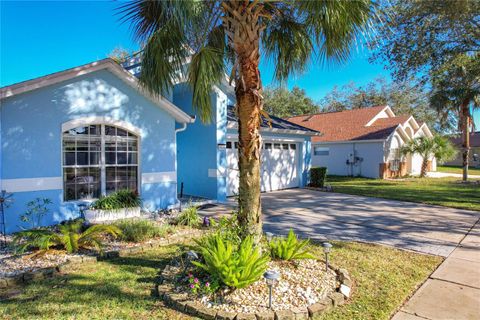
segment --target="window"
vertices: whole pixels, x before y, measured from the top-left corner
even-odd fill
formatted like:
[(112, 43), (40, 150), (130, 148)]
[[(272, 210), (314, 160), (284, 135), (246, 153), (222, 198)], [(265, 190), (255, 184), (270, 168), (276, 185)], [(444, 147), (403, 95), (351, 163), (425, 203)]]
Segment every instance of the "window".
[(123, 129), (106, 125), (89, 125), (68, 130), (63, 133), (63, 163), (64, 197), (65, 201), (93, 198), (98, 198), (102, 194), (106, 194), (123, 189), (138, 190), (138, 137)]
[(287, 144), (282, 144), (282, 149), (287, 150), (289, 149), (289, 145)]
[(226, 147), (227, 149), (231, 149), (232, 147), (232, 142), (231, 141), (227, 141), (226, 143)]
[(314, 148), (314, 155), (323, 156), (328, 156), (329, 154), (329, 148), (324, 147), (320, 147), (316, 146)]
[(278, 143), (274, 143), (274, 149), (280, 149), (280, 144)]
[(296, 144), (290, 144), (290, 149), (292, 150), (296, 150)]
[(265, 149), (272, 149), (272, 143), (265, 143)]
[(234, 142), (234, 148), (237, 149), (238, 149), (238, 142)]

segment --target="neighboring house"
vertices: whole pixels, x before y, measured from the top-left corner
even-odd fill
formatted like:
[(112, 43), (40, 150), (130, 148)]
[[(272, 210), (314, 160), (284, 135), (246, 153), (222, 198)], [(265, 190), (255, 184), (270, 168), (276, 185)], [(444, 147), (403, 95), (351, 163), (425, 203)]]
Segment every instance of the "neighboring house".
[[(470, 148), (469, 161), (469, 165), (473, 167), (480, 167), (480, 131), (470, 132)], [(458, 152), (455, 159), (451, 161), (445, 162), (445, 165), (459, 166), (463, 166), (462, 152), (463, 148), (463, 139), (461, 134), (449, 137), (450, 141), (456, 146)]]
[[(51, 199), (53, 203), (43, 223), (48, 225), (79, 216), (79, 204), (89, 202), (103, 194), (126, 188), (138, 191), (143, 201), (143, 207), (148, 210), (164, 209), (179, 205), (177, 193), (183, 190), (184, 195), (200, 196), (217, 201), (225, 201), (226, 197), (237, 193), (238, 179), (237, 153), (238, 137), (232, 105), (236, 104), (232, 88), (226, 84), (216, 87), (212, 95), (213, 116), (211, 123), (206, 125), (195, 119), (191, 88), (180, 81), (166, 97), (155, 97), (140, 88), (136, 76), (139, 71), (138, 60), (130, 61), (124, 68), (109, 58), (86, 65), (5, 87), (0, 89), (0, 189), (14, 193), (14, 201), (6, 211), (7, 232), (13, 232), (27, 226), (19, 220), (26, 209), (26, 203), (38, 197)], [(307, 174), (310, 164), (310, 139), (319, 132), (272, 117), (271, 128), (265, 121), (261, 128), (264, 148), (262, 171), (262, 190), (266, 191), (303, 186), (307, 183)]]
[[(328, 168), (328, 173), (333, 175), (352, 176), (360, 176), (374, 178), (383, 178), (403, 176), (407, 174), (415, 175), (420, 173), (422, 160), (420, 156), (416, 154), (411, 156), (401, 157), (399, 149), (406, 141), (421, 136), (433, 136), (428, 127), (425, 123), (419, 123), (411, 116), (396, 116), (389, 106), (378, 106), (367, 108), (357, 109), (338, 112), (322, 113), (292, 117), (288, 120), (297, 124), (322, 132), (322, 136), (312, 138), (313, 153), (312, 158), (312, 166), (324, 166)], [(431, 158), (430, 170), (436, 170), (435, 160)]]

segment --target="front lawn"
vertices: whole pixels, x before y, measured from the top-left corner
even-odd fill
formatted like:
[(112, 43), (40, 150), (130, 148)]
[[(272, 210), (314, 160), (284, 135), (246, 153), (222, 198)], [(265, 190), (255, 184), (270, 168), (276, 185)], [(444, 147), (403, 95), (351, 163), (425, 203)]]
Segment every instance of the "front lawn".
[[(463, 168), (460, 166), (437, 166), (437, 171), (442, 172), (451, 173), (455, 173), (462, 174), (463, 172)], [(475, 168), (469, 167), (468, 171), (469, 175), (480, 175), (480, 168)]]
[[(165, 319), (192, 319), (168, 308), (151, 293), (158, 280), (158, 273), (171, 257), (181, 249), (186, 249), (175, 245), (171, 245), (135, 255), (100, 262), (93, 264), (83, 264), (61, 277), (35, 282), (22, 289), (20, 293), (15, 294), (0, 301), (0, 318), (5, 319)], [(331, 260), (336, 266), (348, 268), (355, 281), (353, 299), (347, 305), (334, 309), (322, 317), (322, 319), (388, 319), (441, 262), (441, 258), (413, 253), (376, 245), (344, 242), (335, 242)], [(316, 247), (317, 252), (321, 256), (321, 249)]]
[(404, 201), (415, 202), (480, 211), (480, 185), (468, 184), (461, 184), (458, 178), (413, 178), (393, 180), (387, 180), (360, 178), (333, 176), (327, 177), (327, 184), (331, 184), (335, 192), (365, 196), (384, 198)]

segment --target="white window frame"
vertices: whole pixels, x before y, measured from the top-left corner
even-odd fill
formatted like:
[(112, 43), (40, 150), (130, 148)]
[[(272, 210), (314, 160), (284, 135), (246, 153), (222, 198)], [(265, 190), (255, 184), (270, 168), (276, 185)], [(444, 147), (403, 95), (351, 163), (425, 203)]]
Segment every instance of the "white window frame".
[(330, 149), (329, 147), (315, 146), (313, 148), (313, 154), (316, 156), (329, 156)]

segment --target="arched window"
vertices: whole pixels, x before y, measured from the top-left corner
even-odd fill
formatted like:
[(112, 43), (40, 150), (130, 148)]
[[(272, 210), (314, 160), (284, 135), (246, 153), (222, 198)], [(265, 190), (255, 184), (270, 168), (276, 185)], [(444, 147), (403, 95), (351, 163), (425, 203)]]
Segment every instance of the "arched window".
[(106, 194), (123, 189), (138, 190), (138, 151), (139, 141), (138, 136), (122, 128), (110, 125), (98, 124), (78, 127), (63, 131), (63, 165), (64, 201), (98, 198), (102, 194)]

